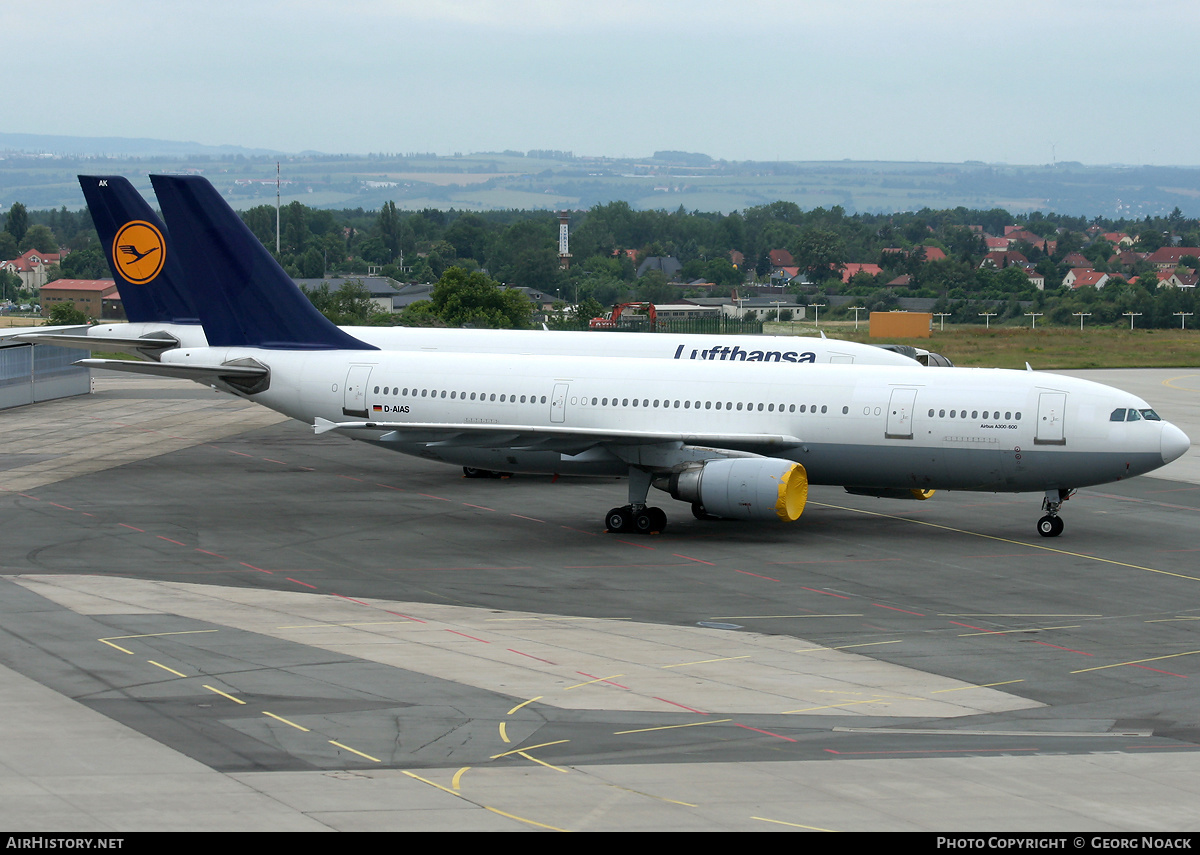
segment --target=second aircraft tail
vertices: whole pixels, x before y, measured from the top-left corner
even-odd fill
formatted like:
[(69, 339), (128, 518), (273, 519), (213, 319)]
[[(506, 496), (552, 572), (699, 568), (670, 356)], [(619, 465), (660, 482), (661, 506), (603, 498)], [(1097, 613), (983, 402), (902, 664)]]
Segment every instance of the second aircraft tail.
[(170, 232), (171, 242), (186, 272), (188, 287), (210, 347), (242, 346), (296, 350), (377, 350), (339, 329), (313, 306), (253, 233), (206, 179), (196, 176), (155, 175), (150, 177)]

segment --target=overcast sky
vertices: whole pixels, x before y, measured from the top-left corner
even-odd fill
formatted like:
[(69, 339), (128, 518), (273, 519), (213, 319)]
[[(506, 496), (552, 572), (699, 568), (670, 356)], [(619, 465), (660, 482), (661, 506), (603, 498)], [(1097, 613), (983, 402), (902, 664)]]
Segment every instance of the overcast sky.
[(1069, 162), (1198, 165), (1200, 6), (1195, 0), (1007, 0), (998, 3), (969, 0), (520, 0), (124, 0), (12, 2), (0, 6), (7, 101), (5, 132), (141, 137), (336, 153), (565, 149), (581, 155), (644, 156), (662, 148), (701, 152), (723, 159), (988, 161), (1027, 164)]

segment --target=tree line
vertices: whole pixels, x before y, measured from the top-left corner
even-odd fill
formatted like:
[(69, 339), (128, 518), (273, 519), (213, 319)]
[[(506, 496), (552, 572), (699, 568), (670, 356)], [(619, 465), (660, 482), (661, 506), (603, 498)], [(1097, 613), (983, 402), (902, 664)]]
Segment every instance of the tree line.
[[(902, 296), (931, 297), (958, 322), (979, 322), (979, 308), (999, 307), (1002, 315), (991, 322), (1018, 320), (1031, 303), (1049, 322), (1070, 324), (1076, 312), (1092, 311), (1091, 323), (1119, 323), (1125, 311), (1141, 311), (1140, 326), (1169, 326), (1195, 305), (1194, 290), (1159, 289), (1142, 262), (1101, 291), (1061, 289), (1069, 252), (1081, 252), (1099, 270), (1115, 270), (1114, 246), (1087, 231), (1124, 232), (1135, 238), (1134, 249), (1153, 250), (1173, 240), (1185, 246), (1200, 246), (1200, 221), (1179, 214), (1130, 220), (959, 208), (883, 214), (847, 213), (838, 206), (804, 211), (791, 202), (776, 202), (726, 214), (695, 211), (636, 210), (626, 202), (609, 202), (570, 214), (570, 268), (563, 271), (558, 260), (558, 215), (547, 211), (401, 210), (391, 201), (377, 211), (316, 209), (294, 201), (281, 210), (278, 260), (293, 278), (350, 277), (375, 272), (402, 282), (441, 282), (449, 270), (458, 270), (447, 284), (476, 288), (479, 280), (530, 287), (558, 296), (566, 305), (587, 304), (582, 314), (629, 299), (662, 302), (708, 293), (685, 284), (696, 279), (715, 284), (718, 296), (738, 288), (744, 295), (771, 278), (771, 250), (787, 249), (806, 281), (791, 288), (812, 303), (841, 294), (870, 309), (891, 309)], [(0, 227), (0, 258), (11, 258), (30, 246), (47, 253), (70, 248), (55, 274), (65, 278), (102, 278), (110, 275), (86, 210), (29, 211), (15, 202)], [(1020, 270), (980, 268), (987, 249), (979, 229), (999, 236), (1011, 224), (1058, 243), (1051, 255), (1029, 242), (1015, 245), (1046, 280), (1045, 292), (1037, 290)], [(431, 316), (423, 305), (400, 322), (501, 324), (496, 308), (483, 301), (467, 321), (448, 299)], [(243, 220), (274, 254), (276, 243), (276, 210), (264, 204), (244, 211)], [(683, 266), (676, 282), (655, 271), (636, 276), (638, 263), (650, 256), (672, 256)], [(842, 281), (842, 266), (848, 262), (877, 263), (883, 272)], [(944, 259), (926, 261), (931, 248), (941, 249)], [(909, 276), (902, 286), (886, 287), (901, 274)]]

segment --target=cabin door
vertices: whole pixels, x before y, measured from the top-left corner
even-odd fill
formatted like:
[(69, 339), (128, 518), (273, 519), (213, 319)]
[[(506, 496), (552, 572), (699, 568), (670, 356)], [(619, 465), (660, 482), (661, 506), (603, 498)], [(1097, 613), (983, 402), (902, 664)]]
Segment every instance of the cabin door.
[(1065, 426), (1066, 393), (1058, 392), (1041, 392), (1039, 398), (1038, 413), (1034, 444), (1066, 445)]
[(366, 395), (367, 383), (373, 366), (358, 366), (352, 366), (349, 370), (344, 391), (343, 415), (364, 418), (368, 417), (366, 402)]
[(908, 389), (898, 388), (892, 390), (888, 411), (885, 432), (886, 439), (913, 439), (913, 418), (917, 389)]
[(551, 423), (563, 423), (565, 420), (565, 411), (568, 387), (568, 383), (555, 384), (551, 400)]

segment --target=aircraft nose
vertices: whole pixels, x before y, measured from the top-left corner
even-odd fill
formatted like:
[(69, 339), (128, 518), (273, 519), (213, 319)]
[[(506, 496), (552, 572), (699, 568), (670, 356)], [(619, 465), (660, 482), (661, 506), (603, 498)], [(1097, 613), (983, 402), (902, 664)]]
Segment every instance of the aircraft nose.
[(1182, 456), (1190, 448), (1190, 439), (1181, 429), (1170, 423), (1164, 423), (1161, 436), (1161, 453), (1164, 463), (1168, 463)]

